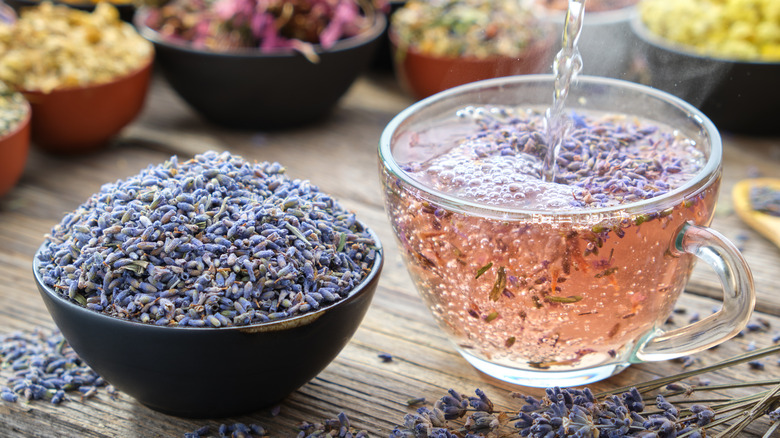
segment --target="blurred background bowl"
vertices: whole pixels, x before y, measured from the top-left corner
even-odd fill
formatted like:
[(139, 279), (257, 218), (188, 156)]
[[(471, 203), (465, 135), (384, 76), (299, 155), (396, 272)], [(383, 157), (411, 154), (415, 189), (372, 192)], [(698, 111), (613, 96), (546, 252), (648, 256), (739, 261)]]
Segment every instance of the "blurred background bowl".
[[(110, 3), (116, 7), (122, 20), (127, 22), (132, 23), (134, 15), (137, 7), (132, 3)], [(31, 0), (4, 0), (7, 5), (11, 6), (18, 14), (22, 8), (40, 5), (41, 1)], [(89, 2), (72, 3), (54, 0), (53, 3), (58, 4), (62, 4), (82, 11), (91, 12), (95, 9), (97, 3)]]
[(219, 125), (238, 128), (279, 128), (295, 126), (319, 119), (329, 113), (363, 70), (368, 67), (386, 24), (385, 16), (379, 13), (367, 14), (375, 17), (372, 26), (362, 34), (340, 40), (331, 48), (327, 50), (314, 46), (320, 62), (314, 64), (299, 53), (289, 50), (267, 53), (256, 50), (225, 52), (200, 50), (189, 45), (167, 41), (157, 32), (145, 24), (148, 11), (142, 8), (136, 14), (135, 24), (140, 33), (155, 45), (157, 61), (165, 77), (176, 92), (203, 117)]
[[(630, 24), (632, 16), (636, 13), (636, 5), (630, 5), (619, 9), (596, 11), (586, 11), (582, 32), (578, 42), (578, 48), (583, 60), (583, 70), (581, 74), (626, 79), (631, 78), (633, 52), (636, 46)], [(546, 12), (545, 20), (554, 25), (554, 33), (558, 39), (554, 42), (556, 51), (560, 49), (566, 12), (544, 8)]]
[(398, 48), (397, 36), (391, 30), (389, 37), (393, 52), (395, 74), (403, 88), (416, 99), (421, 99), (456, 86), (485, 79), (524, 74), (540, 73), (549, 70), (552, 60), (555, 39), (551, 32), (548, 38), (538, 40), (530, 45), (523, 53), (516, 57), (502, 56), (493, 56), (482, 58), (464, 56), (458, 57), (440, 56), (419, 52), (410, 47), (402, 52)]
[(359, 326), (372, 300), (383, 265), (382, 246), (375, 233), (369, 231), (375, 242), (377, 255), (370, 273), (342, 300), (300, 316), (259, 324), (218, 328), (166, 327), (120, 319), (96, 312), (68, 301), (44, 284), (39, 269), (38, 253), (34, 258), (33, 269), (39, 292), (54, 321), (75, 352), (106, 381), (148, 407), (172, 415), (187, 417), (222, 417), (242, 414), (275, 404), (319, 374), (342, 350)]
[(780, 85), (780, 63), (724, 59), (697, 54), (691, 49), (668, 41), (652, 33), (642, 22), (638, 14), (631, 19), (631, 29), (638, 39), (637, 60), (643, 68), (641, 82), (677, 96), (697, 107), (711, 119), (720, 130), (749, 135), (780, 135)]
[(137, 117), (143, 107), (148, 90), (153, 62), (151, 57), (143, 66), (132, 72), (110, 82), (67, 88), (58, 88), (48, 92), (20, 90), (32, 107), (31, 137), (34, 145), (48, 152), (67, 154), (88, 152), (106, 146), (123, 128)]
[(22, 176), (29, 152), (31, 111), (28, 104), (25, 118), (12, 130), (0, 137), (0, 197), (6, 195), (15, 185)]
[[(379, 71), (393, 71), (392, 50), (388, 35), (388, 30), (389, 26), (387, 26), (381, 37), (371, 64), (371, 69)], [(394, 13), (406, 3), (406, 0), (389, 0), (385, 13), (388, 24), (389, 23)]]

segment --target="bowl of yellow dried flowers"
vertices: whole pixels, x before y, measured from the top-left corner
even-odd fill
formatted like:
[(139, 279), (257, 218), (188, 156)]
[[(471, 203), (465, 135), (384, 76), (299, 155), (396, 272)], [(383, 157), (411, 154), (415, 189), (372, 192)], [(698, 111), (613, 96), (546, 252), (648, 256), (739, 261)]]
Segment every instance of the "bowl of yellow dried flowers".
[(644, 71), (640, 81), (678, 96), (698, 107), (722, 130), (751, 135), (777, 135), (780, 131), (777, 119), (780, 114), (780, 88), (777, 84), (780, 77), (780, 10), (777, 0), (677, 0), (673, 2), (665, 0), (644, 0), (638, 4), (638, 12), (630, 24), (639, 41), (638, 60)]
[(292, 2), (259, 0), (175, 0), (159, 8), (140, 8), (134, 21), (140, 33), (155, 44), (158, 65), (174, 90), (194, 109), (206, 119), (219, 125), (235, 128), (254, 129), (282, 128), (296, 126), (323, 118), (333, 109), (371, 59), (386, 25), (386, 20), (371, 2), (358, 0), (301, 0)]
[(415, 98), (420, 99), (455, 86), (484, 79), (521, 74), (541, 73), (548, 70), (552, 60), (552, 49), (555, 39), (551, 24), (541, 21), (542, 11), (537, 5), (509, 0), (490, 1), (486, 0), (410, 0), (393, 14), (388, 34), (393, 51), (395, 71), (402, 87)]
[(24, 95), (32, 107), (32, 136), (33, 144), (47, 151), (61, 153), (86, 152), (104, 146), (141, 112), (147, 93), (154, 53), (152, 45), (138, 34), (130, 24), (120, 20), (117, 9), (106, 3), (101, 3), (90, 13), (46, 2), (37, 6), (24, 9), (15, 24), (0, 24), (0, 79)]

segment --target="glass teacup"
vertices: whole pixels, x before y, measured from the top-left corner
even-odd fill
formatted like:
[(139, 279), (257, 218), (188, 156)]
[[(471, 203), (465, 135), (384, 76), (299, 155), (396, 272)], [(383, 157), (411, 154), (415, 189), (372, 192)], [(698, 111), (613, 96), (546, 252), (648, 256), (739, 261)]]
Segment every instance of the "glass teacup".
[[(722, 144), (716, 127), (694, 107), (664, 92), (620, 80), (583, 76), (572, 89), (568, 101), (578, 141), (565, 142), (558, 156), (558, 185), (527, 181), (511, 169), (542, 177), (543, 173), (527, 156), (545, 150), (541, 115), (552, 99), (553, 77), (546, 75), (526, 75), (482, 81), (448, 90), (414, 104), (392, 120), (381, 137), (379, 155), (386, 208), (411, 278), (436, 320), (468, 362), (493, 377), (528, 386), (576, 386), (607, 378), (633, 363), (669, 359), (701, 351), (731, 338), (747, 324), (755, 299), (749, 267), (733, 245), (709, 227), (720, 185)], [(724, 292), (722, 309), (701, 321), (668, 332), (662, 328), (684, 288), (697, 258), (710, 265), (721, 279)], [(619, 155), (605, 143), (631, 143), (636, 137), (654, 150), (636, 159)], [(601, 143), (587, 144), (588, 138), (602, 135)], [(606, 195), (620, 192), (620, 203)], [(480, 180), (491, 182), (480, 189)]]

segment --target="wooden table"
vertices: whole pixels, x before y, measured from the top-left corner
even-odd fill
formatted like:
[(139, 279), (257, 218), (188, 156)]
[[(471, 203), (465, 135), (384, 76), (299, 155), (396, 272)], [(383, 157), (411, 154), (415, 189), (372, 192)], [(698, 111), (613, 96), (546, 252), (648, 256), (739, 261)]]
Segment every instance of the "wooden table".
[[(242, 422), (262, 424), (274, 436), (295, 436), (300, 421), (321, 421), (345, 411), (355, 426), (377, 437), (386, 436), (412, 409), (406, 401), (420, 396), (434, 402), (450, 388), (472, 395), (475, 388), (484, 389), (501, 409), (517, 405), (508, 394), (516, 390), (540, 397), (542, 390), (512, 386), (479, 373), (460, 357), (435, 324), (417, 294), (402, 263), (383, 206), (377, 172), (377, 141), (384, 127), (395, 114), (413, 102), (399, 91), (392, 77), (375, 73), (359, 80), (328, 119), (314, 126), (282, 132), (241, 132), (225, 130), (204, 122), (172, 92), (163, 79), (155, 77), (145, 110), (112, 147), (92, 155), (58, 158), (32, 150), (23, 180), (0, 204), (0, 333), (54, 326), (40, 299), (31, 274), (31, 260), (44, 235), (68, 211), (73, 210), (104, 183), (135, 174), (147, 165), (159, 163), (175, 153), (183, 160), (208, 149), (227, 150), (251, 160), (278, 161), (286, 167), (291, 177), (307, 179), (334, 196), (377, 232), (386, 247), (386, 264), (373, 304), (356, 335), (329, 368), (282, 402), (276, 415), (269, 407), (250, 415), (225, 419), (194, 420), (172, 417), (148, 409), (122, 393), (115, 401), (104, 393), (84, 401), (74, 400), (56, 406), (42, 400), (28, 404), (0, 402), (0, 437), (179, 437), (206, 424)], [(697, 356), (697, 367), (743, 352), (752, 341), (759, 347), (768, 346), (780, 325), (780, 296), (777, 285), (780, 251), (744, 225), (731, 210), (730, 191), (735, 182), (755, 172), (780, 178), (780, 140), (725, 136), (725, 176), (714, 226), (732, 240), (743, 241), (744, 254), (753, 270), (758, 298), (756, 317), (763, 317), (773, 325), (769, 332), (750, 333)], [(721, 288), (715, 275), (706, 268), (697, 269), (679, 306), (705, 313), (718, 304)], [(591, 386), (596, 392), (683, 371), (681, 362), (671, 361), (632, 366), (620, 375)], [(766, 370), (754, 372), (745, 364), (708, 376), (715, 383), (780, 376), (780, 368), (773, 357), (765, 359)], [(755, 422), (744, 436), (761, 436), (768, 427), (767, 420)], [(394, 360), (384, 363), (377, 355), (390, 353)], [(727, 392), (734, 396), (752, 392), (747, 389)]]

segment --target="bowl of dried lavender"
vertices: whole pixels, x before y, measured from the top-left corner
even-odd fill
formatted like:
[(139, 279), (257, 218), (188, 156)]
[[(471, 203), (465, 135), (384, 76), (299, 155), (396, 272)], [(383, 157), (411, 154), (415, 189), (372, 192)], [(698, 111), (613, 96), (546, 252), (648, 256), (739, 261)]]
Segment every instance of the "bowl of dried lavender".
[(383, 264), (382, 247), (377, 236), (330, 197), (305, 180), (289, 179), (279, 163), (250, 163), (238, 156), (209, 152), (182, 163), (175, 158), (112, 184), (107, 184), (53, 228), (34, 258), (33, 271), (44, 303), (69, 344), (105, 380), (150, 408), (174, 415), (190, 417), (217, 417), (241, 414), (275, 404), (314, 377), (336, 357), (358, 327), (372, 299)]
[(245, 129), (293, 127), (324, 118), (335, 106), (370, 62), (386, 26), (386, 20), (369, 1), (353, 0), (303, 0), (295, 2), (259, 2), (255, 0), (222, 0), (211, 2), (196, 0), (175, 0), (159, 8), (143, 8), (136, 13), (135, 23), (140, 32), (155, 45), (158, 65), (174, 90), (200, 115), (218, 125)]

